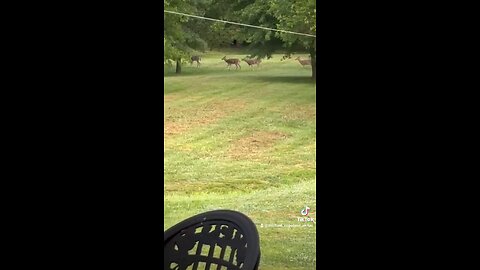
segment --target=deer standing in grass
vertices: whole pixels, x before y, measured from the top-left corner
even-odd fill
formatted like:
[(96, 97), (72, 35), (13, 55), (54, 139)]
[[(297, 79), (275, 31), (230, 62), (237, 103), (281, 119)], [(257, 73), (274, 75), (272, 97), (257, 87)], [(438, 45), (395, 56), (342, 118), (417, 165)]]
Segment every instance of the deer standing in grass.
[(236, 70), (239, 66), (241, 70), (241, 67), (239, 63), (240, 62), (239, 59), (227, 59), (225, 55), (222, 59), (223, 60), (227, 63), (228, 68), (230, 69), (230, 66), (233, 64), (235, 64), (236, 68)]
[(241, 59), (246, 62), (247, 62), (248, 65), (251, 66), (256, 64), (258, 68), (260, 63), (261, 63), (261, 59), (251, 59), (243, 58), (245, 59)]
[(303, 60), (299, 58), (301, 57), (298, 57), (294, 60), (298, 60), (299, 62), (302, 66), (302, 67), (306, 66), (311, 65), (311, 60), (307, 59), (309, 60)]
[(200, 63), (201, 57), (199, 56), (192, 56), (191, 59), (191, 64), (192, 66), (193, 62), (197, 62), (197, 67), (201, 66), (200, 65)]

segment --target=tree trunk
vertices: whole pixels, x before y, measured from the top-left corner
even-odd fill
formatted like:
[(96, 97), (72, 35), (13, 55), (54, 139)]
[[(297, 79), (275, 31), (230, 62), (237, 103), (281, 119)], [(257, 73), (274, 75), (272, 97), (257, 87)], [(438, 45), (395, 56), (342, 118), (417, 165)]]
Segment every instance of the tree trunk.
[(311, 59), (312, 71), (312, 79), (315, 80), (316, 80), (316, 37), (313, 41), (313, 43), (310, 52)]
[(178, 59), (176, 62), (176, 73), (179, 74), (181, 73), (181, 59)]
[(315, 52), (311, 52), (310, 54), (311, 58), (312, 76), (311, 78), (314, 80), (316, 80), (316, 57)]

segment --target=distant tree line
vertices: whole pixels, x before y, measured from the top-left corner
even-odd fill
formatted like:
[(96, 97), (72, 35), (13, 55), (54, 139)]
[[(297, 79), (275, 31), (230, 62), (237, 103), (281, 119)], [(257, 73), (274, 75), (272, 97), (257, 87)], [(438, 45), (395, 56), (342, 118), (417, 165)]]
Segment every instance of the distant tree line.
[[(316, 69), (316, 41), (314, 37), (303, 36), (239, 26), (219, 22), (215, 22), (165, 13), (164, 18), (164, 62), (169, 63), (175, 62), (177, 66), (177, 73), (181, 72), (182, 61), (188, 60), (191, 55), (208, 50), (232, 46), (239, 46), (246, 47), (251, 53), (250, 57), (270, 58), (275, 51), (283, 51), (286, 57), (299, 52), (307, 52), (310, 56), (312, 65), (312, 78), (315, 79)], [(198, 0), (194, 1), (182, 0), (164, 0), (164, 9), (174, 11), (230, 21), (296, 32), (316, 35), (316, 0)]]

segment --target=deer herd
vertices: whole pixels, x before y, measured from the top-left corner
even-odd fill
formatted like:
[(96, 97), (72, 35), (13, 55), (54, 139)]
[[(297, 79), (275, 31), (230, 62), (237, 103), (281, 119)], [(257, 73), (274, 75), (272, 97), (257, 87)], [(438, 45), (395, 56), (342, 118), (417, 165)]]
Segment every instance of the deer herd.
[[(228, 58), (225, 56), (220, 60), (224, 60), (226, 63), (229, 70), (232, 65), (235, 65), (235, 69), (241, 68), (240, 64), (240, 60), (236, 58)], [(262, 61), (259, 58), (255, 59), (243, 58), (242, 61), (244, 61), (251, 67), (255, 65), (258, 67)], [(294, 60), (298, 60), (302, 67), (309, 66), (311, 66), (311, 60), (307, 59), (303, 60), (299, 57), (298, 57)], [(201, 57), (199, 56), (192, 56), (191, 59), (191, 65), (195, 62), (197, 63), (197, 67), (201, 66), (200, 65)]]

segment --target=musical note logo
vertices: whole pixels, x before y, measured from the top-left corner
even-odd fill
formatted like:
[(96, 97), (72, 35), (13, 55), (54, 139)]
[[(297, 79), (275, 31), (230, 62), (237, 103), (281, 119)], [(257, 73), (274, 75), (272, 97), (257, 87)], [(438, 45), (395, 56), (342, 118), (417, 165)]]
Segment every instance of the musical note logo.
[(307, 206), (305, 206), (305, 208), (301, 210), (301, 214), (304, 216), (307, 216), (309, 214), (310, 210), (311, 209)]

